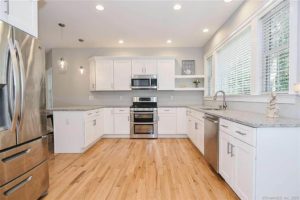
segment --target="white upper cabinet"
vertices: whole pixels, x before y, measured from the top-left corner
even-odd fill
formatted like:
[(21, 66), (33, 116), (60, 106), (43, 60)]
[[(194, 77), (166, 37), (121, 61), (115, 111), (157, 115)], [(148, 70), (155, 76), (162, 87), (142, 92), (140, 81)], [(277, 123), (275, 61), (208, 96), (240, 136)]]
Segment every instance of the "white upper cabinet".
[(158, 60), (157, 62), (158, 80), (158, 90), (174, 90), (175, 88), (175, 59), (165, 59), (161, 60)]
[(131, 60), (115, 60), (114, 63), (114, 90), (131, 90)]
[(95, 91), (96, 89), (96, 61), (95, 59), (91, 59), (90, 61), (89, 59), (90, 75), (90, 82), (89, 87), (90, 91)]
[(132, 75), (153, 75), (157, 74), (157, 63), (156, 59), (134, 59), (136, 60), (132, 60)]
[(98, 91), (113, 90), (114, 88), (114, 81), (113, 64), (113, 60), (97, 59), (96, 57), (96, 90)]
[(0, 0), (0, 19), (32, 35), (36, 37), (38, 36), (38, 1), (36, 0)]

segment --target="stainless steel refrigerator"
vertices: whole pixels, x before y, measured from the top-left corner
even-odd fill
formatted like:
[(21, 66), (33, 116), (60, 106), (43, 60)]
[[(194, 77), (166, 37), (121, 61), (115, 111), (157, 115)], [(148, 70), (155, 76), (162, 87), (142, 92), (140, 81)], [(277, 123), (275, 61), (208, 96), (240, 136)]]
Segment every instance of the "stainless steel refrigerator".
[(32, 200), (37, 199), (47, 193), (49, 182), (48, 165), (47, 160), (48, 156), (46, 120), (45, 60), (45, 54), (37, 39), (4, 22), (0, 21), (0, 200)]

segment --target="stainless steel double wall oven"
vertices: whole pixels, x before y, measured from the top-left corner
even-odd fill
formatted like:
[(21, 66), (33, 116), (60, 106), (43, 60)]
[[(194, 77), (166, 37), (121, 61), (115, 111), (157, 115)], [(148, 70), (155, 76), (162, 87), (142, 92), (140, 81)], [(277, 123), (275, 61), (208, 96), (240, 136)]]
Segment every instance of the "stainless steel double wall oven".
[(131, 138), (157, 138), (158, 126), (157, 102), (157, 97), (134, 97), (133, 100), (133, 105), (131, 106), (130, 113), (131, 128), (130, 132), (131, 134)]

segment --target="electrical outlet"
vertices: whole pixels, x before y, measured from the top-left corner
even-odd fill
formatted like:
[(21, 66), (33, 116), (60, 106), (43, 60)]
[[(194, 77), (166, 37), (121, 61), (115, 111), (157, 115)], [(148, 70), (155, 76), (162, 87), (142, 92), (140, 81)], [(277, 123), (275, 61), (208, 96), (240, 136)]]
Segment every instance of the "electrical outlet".
[(89, 95), (89, 99), (90, 101), (94, 100), (94, 96), (93, 95)]
[(123, 96), (119, 96), (119, 100), (122, 101), (123, 100)]

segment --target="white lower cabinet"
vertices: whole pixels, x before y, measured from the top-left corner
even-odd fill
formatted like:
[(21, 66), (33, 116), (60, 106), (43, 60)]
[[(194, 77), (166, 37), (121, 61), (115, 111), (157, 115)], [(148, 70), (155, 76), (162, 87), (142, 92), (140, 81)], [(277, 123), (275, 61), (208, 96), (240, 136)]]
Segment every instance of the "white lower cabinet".
[(96, 119), (89, 119), (85, 121), (85, 125), (84, 140), (84, 147), (87, 147), (94, 141), (95, 137), (96, 133), (95, 135), (96, 127)]
[(186, 134), (188, 133), (187, 126), (188, 128), (187, 124), (188, 120), (187, 122), (187, 113), (186, 115), (187, 109), (182, 107), (183, 108), (177, 108), (176, 124), (177, 128), (177, 134)]
[(177, 112), (176, 108), (159, 108), (158, 111), (159, 120), (158, 123), (158, 134), (164, 135), (169, 134), (175, 134), (177, 133), (177, 129), (176, 125), (177, 121)]
[(129, 108), (114, 108), (114, 126), (115, 134), (129, 135), (130, 133), (130, 113)]
[(104, 118), (103, 121), (103, 134), (107, 135), (114, 134), (114, 108), (103, 108), (102, 110)]
[(204, 153), (204, 126), (203, 113), (196, 111), (188, 109), (187, 111), (188, 119), (188, 136), (190, 139), (194, 144), (200, 151), (203, 155)]

